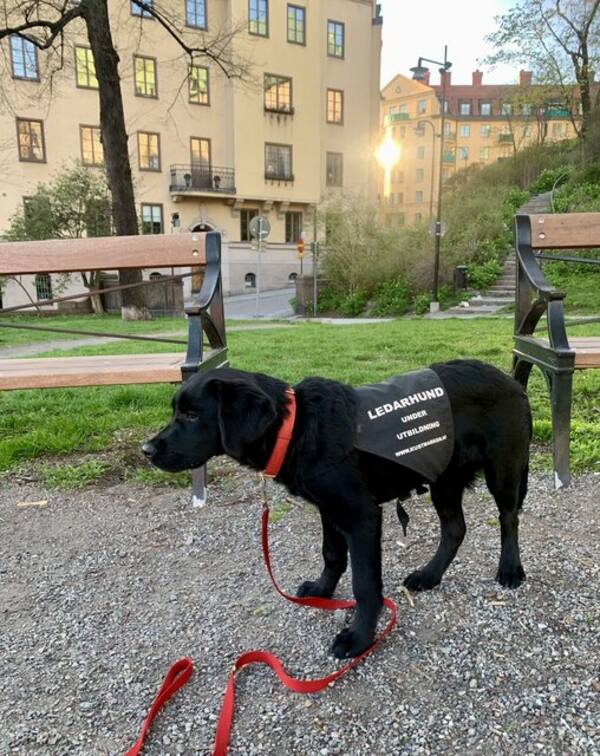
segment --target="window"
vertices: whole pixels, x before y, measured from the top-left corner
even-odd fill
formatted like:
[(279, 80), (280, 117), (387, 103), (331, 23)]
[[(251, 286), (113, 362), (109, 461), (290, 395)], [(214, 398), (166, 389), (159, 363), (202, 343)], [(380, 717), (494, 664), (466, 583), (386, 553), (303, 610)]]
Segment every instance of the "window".
[(444, 113), (449, 113), (449, 102), (448, 100), (444, 100), (443, 105), (443, 109)]
[(526, 125), (523, 127), (522, 134), (524, 138), (526, 138), (530, 137), (532, 132), (531, 127), (530, 125)]
[(446, 136), (450, 136), (452, 131), (452, 127), (450, 123), (446, 122), (445, 121), (444, 128), (444, 135)]
[(466, 124), (461, 124), (459, 132), (461, 137), (469, 137), (470, 135), (470, 125)]
[(489, 159), (489, 147), (481, 147), (479, 151), (479, 155), (481, 161), (486, 161)]
[(37, 81), (39, 78), (37, 52), (37, 48), (29, 41), (15, 35), (10, 36), (10, 52), (13, 78)]
[(185, 0), (185, 17), (187, 26), (200, 29), (206, 29), (206, 0)]
[(160, 138), (158, 133), (154, 133), (138, 131), (138, 155), (139, 169), (149, 171), (161, 171), (160, 158)]
[(192, 167), (201, 167), (205, 169), (210, 169), (211, 163), (211, 144), (208, 138), (191, 137), (190, 142), (190, 151)]
[(344, 94), (342, 90), (328, 89), (327, 92), (327, 122), (335, 124), (343, 124), (343, 104)]
[(469, 147), (463, 146), (458, 148), (458, 156), (459, 160), (467, 161), (469, 157)]
[(256, 288), (256, 275), (253, 273), (247, 273), (245, 276), (244, 280), (244, 284), (245, 288)]
[(418, 114), (422, 114), (426, 112), (426, 100), (424, 99), (419, 99), (417, 103), (417, 112)]
[(414, 220), (416, 223), (421, 222), (422, 218), (422, 213), (418, 212), (414, 214)]
[(479, 114), (483, 116), (491, 116), (492, 112), (491, 102), (487, 101), (480, 101), (479, 106)]
[(101, 139), (101, 132), (99, 127), (91, 126), (80, 126), (80, 136), (82, 163), (89, 166), (102, 166), (104, 162), (103, 147)]
[(251, 219), (258, 215), (258, 209), (247, 209), (245, 210), (241, 210), (240, 215), (240, 241), (250, 241), (251, 239), (249, 231), (249, 226)]
[(35, 275), (36, 297), (38, 302), (52, 299), (52, 285), (51, 276), (46, 273), (39, 273)]
[(406, 103), (402, 103), (399, 107), (399, 113), (402, 114), (408, 114), (408, 106)]
[(555, 136), (561, 136), (563, 132), (563, 127), (562, 123), (553, 123), (552, 126), (552, 135)]
[(423, 191), (419, 190), (420, 191), (416, 191), (415, 196), (415, 202), (418, 203), (422, 203), (423, 201)]
[(81, 88), (98, 89), (98, 82), (96, 76), (95, 65), (91, 49), (86, 47), (76, 46), (75, 51), (76, 77), (76, 85)]
[(46, 160), (43, 124), (42, 120), (32, 119), (26, 119), (16, 118), (18, 140), (19, 160), (27, 162), (45, 162)]
[(489, 124), (485, 124), (480, 126), (480, 133), (481, 137), (486, 138), (490, 137), (491, 131), (491, 127)]
[(389, 115), (393, 115), (399, 112), (398, 110), (398, 106), (396, 105), (390, 105), (388, 111)]
[(304, 7), (288, 4), (287, 9), (287, 41), (292, 43), (304, 45), (306, 42), (306, 11)]
[(134, 56), (134, 67), (135, 95), (141, 97), (158, 98), (157, 85), (157, 77), (156, 60), (150, 57), (138, 56)]
[(285, 237), (286, 243), (295, 243), (300, 239), (302, 231), (303, 221), (303, 216), (302, 212), (288, 211), (285, 215)]
[(265, 178), (270, 179), (293, 181), (292, 164), (292, 145), (265, 143)]
[[(134, 0), (130, 0), (131, 15), (138, 16), (145, 18), (152, 18), (151, 13), (145, 9), (139, 6)], [(144, 4), (149, 7), (153, 7), (153, 0), (143, 0)]]
[(264, 81), (264, 110), (282, 113), (293, 113), (292, 100), (292, 79), (289, 77), (279, 76), (271, 74), (265, 74)]
[(527, 116), (531, 116), (533, 113), (533, 105), (530, 103), (523, 103), (521, 106), (521, 111), (522, 115)]
[(163, 206), (160, 204), (150, 204), (142, 203), (141, 207), (142, 213), (142, 234), (159, 234), (163, 233)]
[(189, 102), (193, 104), (210, 105), (209, 76), (209, 69), (203, 66), (195, 65), (191, 65), (188, 81), (189, 93)]
[(345, 31), (343, 23), (334, 21), (327, 21), (327, 54), (331, 57), (344, 58), (344, 39)]
[(268, 37), (268, 0), (249, 0), (249, 9), (248, 13), (249, 25), (249, 33), (260, 36)]
[(417, 149), (417, 159), (424, 159), (425, 155), (425, 147), (423, 146), (418, 146)]
[(327, 152), (326, 157), (326, 185), (333, 187), (341, 187), (343, 184), (343, 153)]
[(460, 102), (459, 109), (460, 116), (461, 115), (471, 115), (471, 102), (469, 101), (462, 101), (464, 102)]
[(420, 168), (416, 168), (416, 182), (423, 182), (424, 180), (424, 169)]
[(401, 205), (404, 201), (404, 196), (403, 192), (398, 192), (397, 195), (397, 203)]
[(510, 103), (503, 103), (501, 107), (501, 114), (504, 115), (511, 115), (512, 113), (512, 104)]

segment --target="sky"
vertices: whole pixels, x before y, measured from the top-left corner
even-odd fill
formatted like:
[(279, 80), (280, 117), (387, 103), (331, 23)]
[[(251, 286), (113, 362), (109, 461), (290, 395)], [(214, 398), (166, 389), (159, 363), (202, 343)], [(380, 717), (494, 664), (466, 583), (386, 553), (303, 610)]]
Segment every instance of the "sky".
[[(517, 80), (518, 70), (500, 65), (494, 70), (478, 64), (478, 60), (484, 57), (490, 50), (484, 39), (487, 34), (495, 30), (494, 16), (502, 14), (515, 4), (515, 0), (380, 0), (384, 19), (381, 81), (382, 87), (398, 73), (410, 76), (410, 67), (415, 66), (419, 56), (442, 60), (444, 53), (444, 45), (448, 45), (448, 58), (452, 63), (452, 83), (471, 83), (471, 72), (479, 68), (484, 71), (483, 83), (512, 83)], [(432, 66), (432, 84), (439, 80), (437, 68)]]

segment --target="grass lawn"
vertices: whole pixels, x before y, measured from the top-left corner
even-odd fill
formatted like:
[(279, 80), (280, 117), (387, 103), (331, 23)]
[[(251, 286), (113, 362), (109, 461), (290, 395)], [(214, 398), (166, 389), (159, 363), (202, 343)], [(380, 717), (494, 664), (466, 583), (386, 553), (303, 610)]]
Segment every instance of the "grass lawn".
[[(391, 375), (425, 366), (432, 362), (462, 357), (476, 357), (508, 371), (511, 363), (512, 319), (442, 320), (414, 319), (370, 325), (340, 326), (313, 323), (291, 324), (289, 328), (251, 329), (229, 333), (230, 364), (241, 369), (271, 373), (293, 383), (308, 375), (321, 375), (356, 385), (376, 381)], [(0, 470), (11, 470), (26, 460), (46, 459), (63, 454), (125, 449), (133, 461), (138, 459), (134, 446), (168, 419), (173, 386), (167, 385), (61, 390), (6, 392), (0, 394)], [(586, 371), (575, 376), (572, 436), (572, 465), (574, 470), (592, 469), (600, 472), (600, 371)], [(535, 424), (535, 439), (540, 449), (546, 448), (551, 439), (549, 405), (546, 388), (540, 375), (535, 371), (529, 388)], [(74, 350), (68, 354), (103, 354), (166, 350), (173, 351), (173, 345), (156, 345), (133, 342), (116, 342), (111, 344)], [(124, 324), (116, 318), (110, 320), (110, 328), (144, 332), (173, 330), (174, 321), (170, 319), (141, 324)], [(89, 330), (107, 328), (92, 317), (67, 320)], [(600, 330), (598, 325), (577, 326), (577, 335), (592, 335)], [(550, 460), (544, 457), (540, 460), (549, 470)]]

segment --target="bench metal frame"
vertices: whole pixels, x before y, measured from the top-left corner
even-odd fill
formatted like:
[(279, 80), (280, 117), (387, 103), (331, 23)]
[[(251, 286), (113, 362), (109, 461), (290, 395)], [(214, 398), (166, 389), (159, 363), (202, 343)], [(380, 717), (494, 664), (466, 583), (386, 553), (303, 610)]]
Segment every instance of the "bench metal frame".
[[(537, 366), (544, 376), (550, 393), (553, 439), (553, 462), (555, 486), (557, 490), (570, 484), (569, 453), (573, 375), (576, 368), (576, 351), (569, 342), (566, 330), (564, 307), (565, 293), (555, 289), (547, 282), (538, 263), (539, 259), (557, 261), (586, 263), (596, 265), (600, 264), (600, 260), (580, 257), (535, 253), (536, 249), (592, 248), (600, 245), (600, 214), (571, 214), (567, 215), (517, 215), (515, 219), (515, 244), (517, 259), (517, 277), (513, 361), (513, 375), (526, 389), (532, 367)], [(533, 334), (544, 313), (547, 318), (548, 340), (541, 340)]]

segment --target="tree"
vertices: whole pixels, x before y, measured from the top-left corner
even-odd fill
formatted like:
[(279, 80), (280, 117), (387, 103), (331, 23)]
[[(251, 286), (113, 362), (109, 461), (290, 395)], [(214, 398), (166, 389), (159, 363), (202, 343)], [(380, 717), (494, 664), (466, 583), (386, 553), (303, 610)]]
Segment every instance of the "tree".
[(564, 108), (569, 111), (576, 131), (584, 143), (593, 123), (594, 112), (600, 105), (598, 95), (593, 97), (594, 72), (600, 63), (600, 0), (521, 0), (505, 14), (496, 18), (498, 29), (486, 38), (497, 50), (485, 60), (489, 64), (504, 63), (525, 65), (533, 69), (539, 82), (555, 87)]
[[(108, 0), (0, 0), (0, 10), (3, 18), (0, 28), (0, 39), (15, 35), (31, 42), (37, 49), (52, 51), (62, 66), (65, 44), (65, 35), (70, 26), (78, 20), (84, 23), (93, 57), (99, 93), (101, 137), (104, 151), (107, 180), (112, 199), (112, 215), (116, 235), (137, 235), (138, 225), (119, 72), (119, 57), (114, 45), (108, 10)], [(228, 78), (244, 78), (248, 76), (249, 66), (248, 61), (234, 53), (232, 41), (240, 29), (240, 25), (221, 29), (211, 37), (200, 35), (200, 44), (191, 41), (177, 21), (155, 5), (153, 0), (130, 0), (139, 7), (142, 14), (153, 17), (170, 37), (174, 38), (192, 65), (197, 59), (212, 60)], [(140, 287), (123, 290), (123, 318), (128, 319), (150, 318)], [(119, 280), (122, 285), (141, 281), (141, 271), (119, 270)]]
[[(50, 239), (70, 239), (111, 235), (110, 197), (104, 175), (76, 163), (72, 167), (67, 167), (48, 184), (40, 184), (24, 206), (12, 217), (9, 229), (3, 235), (4, 239), (11, 241), (20, 241)], [(83, 271), (80, 274), (84, 285), (92, 291), (99, 287), (100, 271), (87, 272)], [(92, 295), (91, 299), (94, 312), (103, 312), (103, 307), (99, 295)]]

